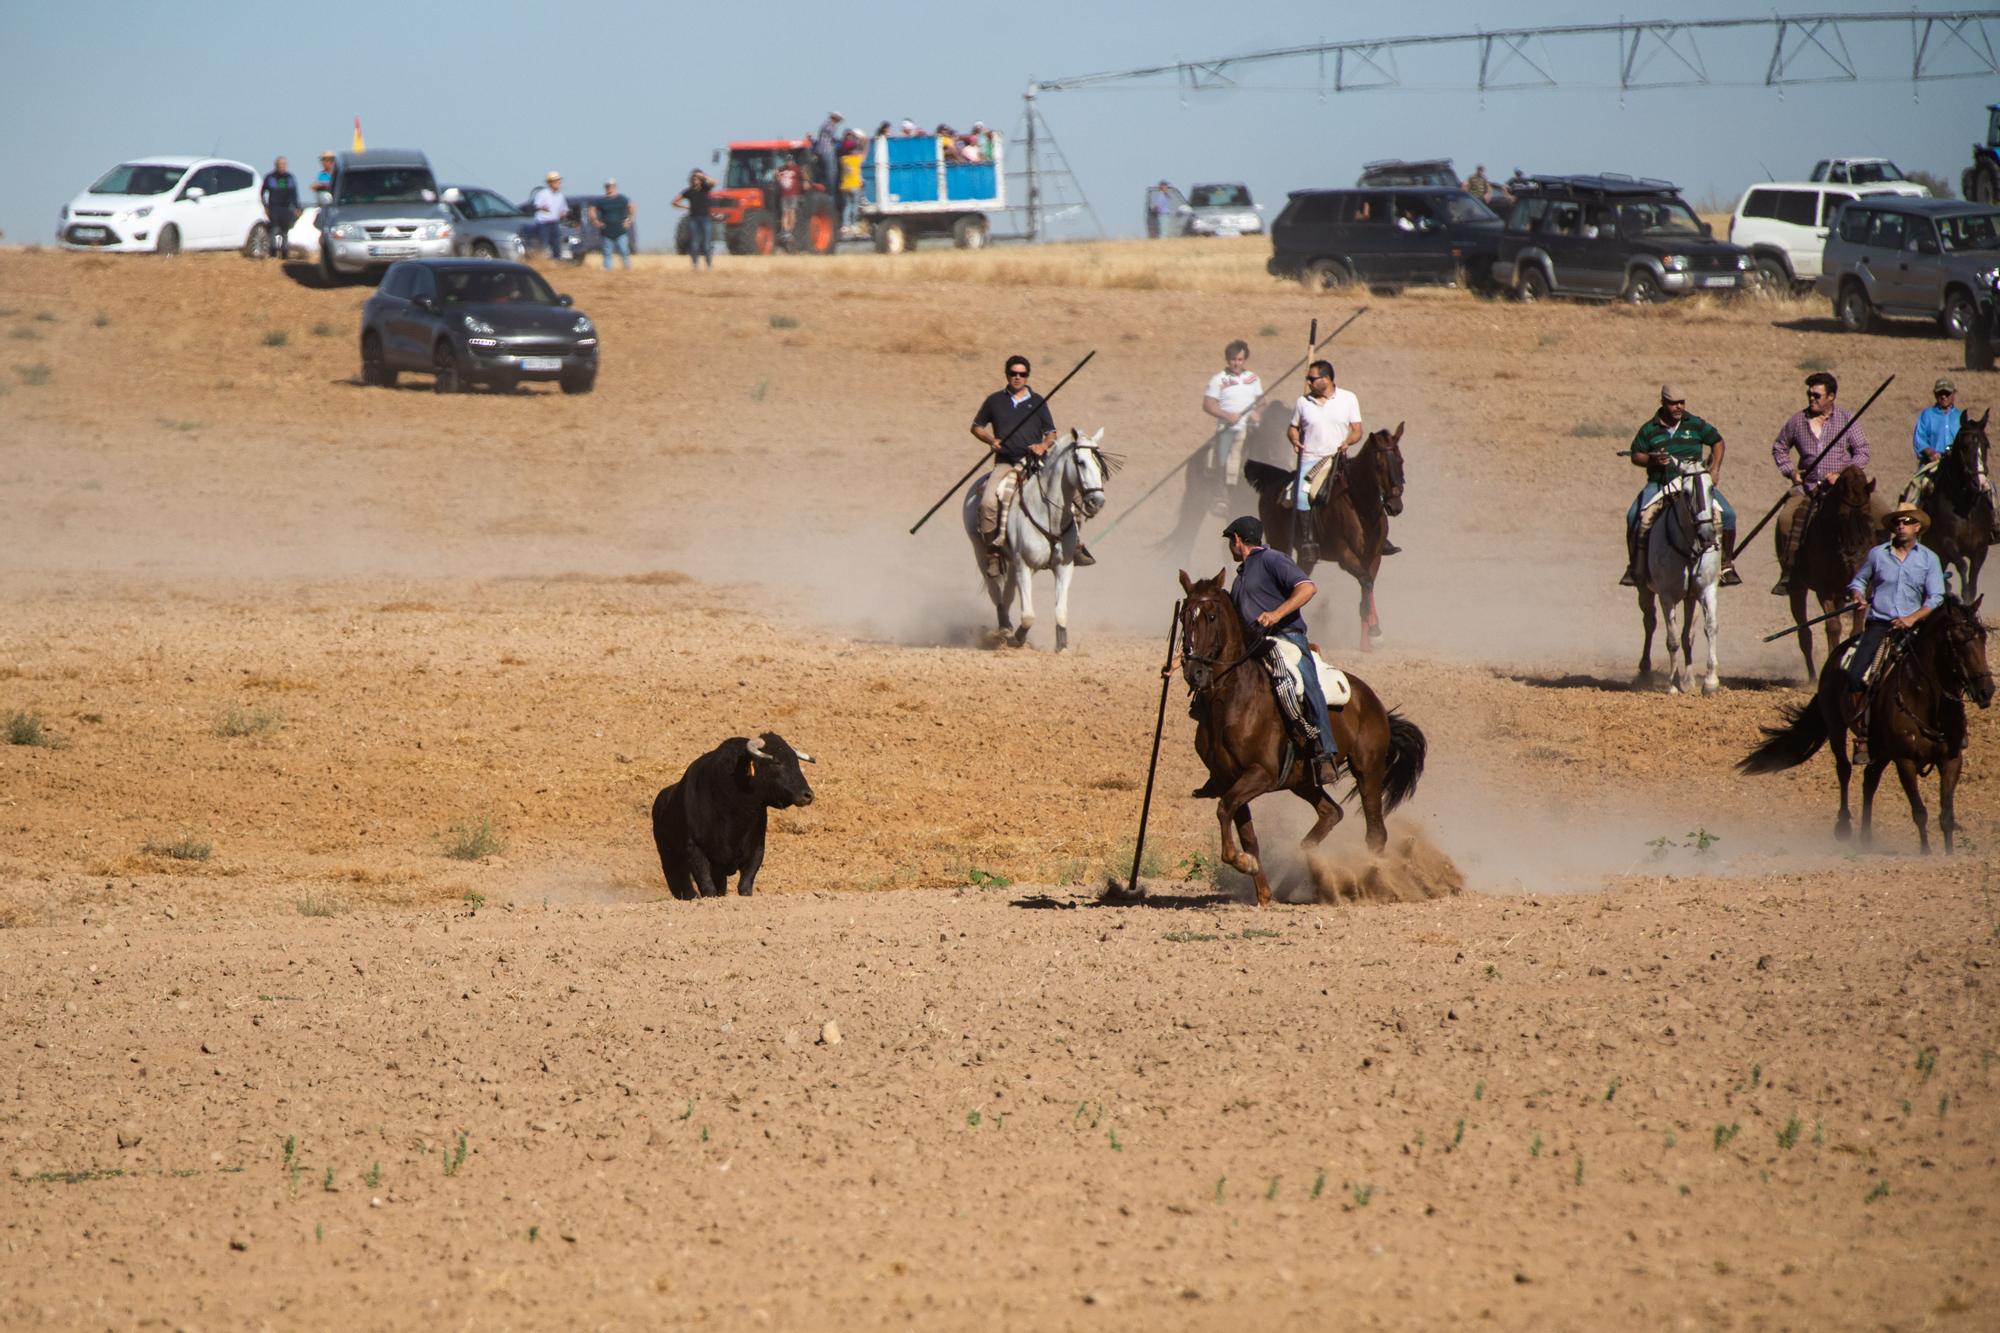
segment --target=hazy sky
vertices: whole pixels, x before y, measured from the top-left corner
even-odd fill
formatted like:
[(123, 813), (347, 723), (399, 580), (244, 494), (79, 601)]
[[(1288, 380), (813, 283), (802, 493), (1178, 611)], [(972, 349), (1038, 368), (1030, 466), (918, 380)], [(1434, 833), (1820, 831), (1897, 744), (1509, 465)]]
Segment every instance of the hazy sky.
[[(372, 147), (421, 147), (447, 181), (486, 184), (520, 197), (552, 166), (586, 189), (614, 173), (646, 218), (728, 139), (807, 132), (831, 109), (866, 129), (885, 118), (1018, 129), (1027, 81), (1328, 40), (1611, 19), (1634, 6), (1417, 2), (1392, 7), (1156, 0), (1143, 5), (1014, 0), (999, 5), (638, 3), (633, 0), (433, 6), (353, 0), (330, 10), (299, 4), (106, 0), (82, 8), (0, 0), (0, 228), (8, 242), (51, 241), (59, 206), (117, 160), (150, 153), (218, 153), (264, 168), (281, 151), (307, 170), (317, 149), (345, 147), (357, 113)], [(1266, 87), (1196, 95), (1133, 88), (1043, 95), (1039, 104), (1107, 231), (1136, 233), (1147, 182), (1246, 179), (1273, 216), (1289, 188), (1350, 183), (1364, 159), (1449, 154), (1462, 170), (1617, 171), (1674, 178), (1693, 200), (1734, 198), (1752, 179), (1802, 177), (1821, 155), (1877, 154), (1957, 180), (2000, 87), (1993, 77), (1942, 82), (1618, 92), (1612, 38), (1548, 43), (1547, 55), (1570, 88), (1477, 94), (1471, 46), (1401, 57), (1405, 91), (1318, 94), (1310, 61), (1243, 73)], [(1770, 54), (1767, 30), (1698, 38), (1712, 79), (1761, 80)], [(1854, 29), (1848, 45), (1866, 72), (1891, 77), (1911, 64), (1909, 29)], [(1700, 0), (1652, 8), (1684, 18), (1757, 14), (1752, 4)], [(1879, 1), (1811, 0), (1797, 10), (1880, 10)]]

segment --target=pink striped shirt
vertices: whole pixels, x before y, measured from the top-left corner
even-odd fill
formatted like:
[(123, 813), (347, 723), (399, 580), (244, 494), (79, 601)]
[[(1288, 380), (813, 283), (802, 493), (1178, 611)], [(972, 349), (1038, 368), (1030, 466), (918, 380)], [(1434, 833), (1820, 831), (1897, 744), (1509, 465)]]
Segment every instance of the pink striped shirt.
[[(1836, 405), (1823, 417), (1822, 434), (1815, 436), (1803, 409), (1791, 416), (1778, 433), (1772, 449), (1773, 460), (1781, 475), (1807, 491), (1836, 476), (1851, 463), (1866, 468), (1870, 458), (1870, 445), (1858, 423), (1809, 470), (1800, 476), (1800, 470), (1810, 464), (1852, 418), (1852, 414)], [(1798, 456), (1795, 462), (1792, 456), (1795, 450)]]

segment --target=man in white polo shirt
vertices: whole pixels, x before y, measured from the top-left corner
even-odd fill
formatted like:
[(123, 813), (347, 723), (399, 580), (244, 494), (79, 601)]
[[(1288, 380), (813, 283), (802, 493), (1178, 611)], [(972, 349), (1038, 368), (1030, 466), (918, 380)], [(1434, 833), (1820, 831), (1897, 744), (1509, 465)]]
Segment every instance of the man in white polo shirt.
[[(1308, 484), (1297, 489), (1293, 505), (1298, 512), (1308, 512), (1314, 499), (1333, 482), (1345, 462), (1347, 449), (1362, 440), (1364, 434), (1358, 400), (1352, 391), (1336, 387), (1334, 367), (1328, 360), (1314, 360), (1306, 372), (1307, 394), (1297, 400), (1287, 434), (1295, 454), (1301, 459)], [(1322, 460), (1331, 458), (1332, 463), (1315, 482), (1312, 475)], [(1390, 555), (1400, 550), (1385, 539), (1383, 552)]]
[(1248, 368), (1249, 350), (1248, 343), (1238, 338), (1225, 348), (1225, 368), (1210, 378), (1203, 399), (1203, 411), (1216, 421), (1211, 470), (1224, 487), (1233, 487), (1241, 481), (1246, 435), (1256, 424), (1262, 410), (1263, 385), (1256, 373)]

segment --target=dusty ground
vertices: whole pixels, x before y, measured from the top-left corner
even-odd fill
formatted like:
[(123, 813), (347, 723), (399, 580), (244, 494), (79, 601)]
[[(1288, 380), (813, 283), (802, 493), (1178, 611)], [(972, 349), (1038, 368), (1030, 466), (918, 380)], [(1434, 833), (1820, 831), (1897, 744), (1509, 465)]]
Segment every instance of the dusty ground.
[[(1920, 861), (1900, 794), (1884, 793), (1875, 853), (1832, 843), (1829, 767), (1751, 782), (1729, 769), (1802, 680), (1796, 648), (1755, 642), (1783, 622), (1763, 541), (1724, 600), (1724, 693), (1705, 701), (1627, 689), (1639, 634), (1616, 537), (1637, 474), (1614, 456), (1670, 379), (1732, 442), (1722, 481), (1748, 522), (1778, 496), (1767, 447), (1809, 368), (1833, 368), (1852, 407), (1897, 374), (1868, 420), (1885, 486), (1907, 475), (1907, 423), (1956, 352), (1920, 327), (1846, 338), (1816, 305), (1514, 308), (1447, 292), (1318, 301), (1263, 278), (1251, 245), (760, 262), (559, 276), (605, 330), (600, 391), (450, 398), (352, 384), (358, 287), (322, 292), (227, 256), (144, 261), (0, 251), (1, 716), (38, 720), (49, 745), (0, 745), (1, 1320), (11, 1326), (437, 1325), (1077, 1326), (1934, 1327), (1999, 1326), (1994, 985), (2000, 942), (1993, 716), (1975, 716), (1958, 858)], [(1199, 389), (1231, 336), (1269, 373), (1361, 304), (1334, 357), (1372, 423), (1408, 422), (1409, 505), (1381, 591), (1384, 650), (1354, 654), (1351, 585), (1333, 576), (1311, 614), (1317, 637), (1427, 731), (1430, 767), (1381, 867), (1344, 824), (1320, 882), (1433, 889), (1463, 872), (1464, 895), (1384, 906), (1254, 908), (1213, 866), (1214, 826), (1175, 691), (1148, 853), (1160, 907), (1096, 909), (1090, 893), (1129, 857), (1176, 564), (1205, 575), (1224, 564), (1213, 517), (1192, 552), (1157, 549), (1178, 508), (1177, 482), (1102, 541), (1072, 600), (1073, 654), (1051, 655), (1046, 583), (1031, 651), (996, 651), (953, 506), (914, 539), (904, 531), (973, 455), (963, 428), (1004, 354), (1029, 353), (1045, 386), (1096, 347), (1056, 412), (1129, 456), (1099, 530), (1200, 441)], [(815, 806), (779, 818), (757, 898), (666, 903), (644, 816), (653, 793), (717, 739), (770, 726), (818, 754)], [(1258, 808), (1268, 845), (1304, 823), (1276, 799)], [(468, 861), (445, 854), (477, 831), (500, 849)]]

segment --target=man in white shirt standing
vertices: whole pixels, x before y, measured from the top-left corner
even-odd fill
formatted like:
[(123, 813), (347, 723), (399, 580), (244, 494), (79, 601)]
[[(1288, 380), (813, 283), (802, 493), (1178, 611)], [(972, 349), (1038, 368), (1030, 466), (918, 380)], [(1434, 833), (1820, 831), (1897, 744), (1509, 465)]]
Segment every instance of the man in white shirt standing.
[(546, 174), (544, 186), (534, 192), (531, 202), (536, 233), (546, 246), (550, 259), (561, 260), (561, 224), (567, 212), (568, 203), (561, 189), (561, 176), (559, 172), (551, 171)]
[(1246, 437), (1261, 417), (1263, 386), (1255, 371), (1248, 369), (1249, 345), (1239, 338), (1229, 343), (1225, 351), (1225, 368), (1210, 378), (1203, 400), (1203, 411), (1216, 421), (1211, 469), (1224, 487), (1234, 487), (1241, 481)]

